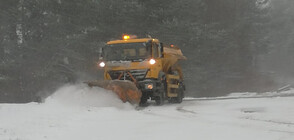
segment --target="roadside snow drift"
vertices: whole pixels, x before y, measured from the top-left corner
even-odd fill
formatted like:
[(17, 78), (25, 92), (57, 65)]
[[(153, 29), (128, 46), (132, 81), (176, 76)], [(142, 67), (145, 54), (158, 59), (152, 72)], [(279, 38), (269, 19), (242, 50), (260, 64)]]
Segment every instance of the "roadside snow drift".
[(0, 140), (139, 140), (161, 140), (165, 139), (172, 140), (274, 140), (294, 140), (294, 97), (257, 98), (222, 100), (211, 100), (185, 101), (181, 104), (166, 104), (162, 106), (151, 106), (138, 110), (132, 105), (122, 103), (112, 92), (99, 88), (92, 88), (82, 85), (66, 85), (58, 90), (42, 104), (35, 103), (23, 104), (0, 104)]

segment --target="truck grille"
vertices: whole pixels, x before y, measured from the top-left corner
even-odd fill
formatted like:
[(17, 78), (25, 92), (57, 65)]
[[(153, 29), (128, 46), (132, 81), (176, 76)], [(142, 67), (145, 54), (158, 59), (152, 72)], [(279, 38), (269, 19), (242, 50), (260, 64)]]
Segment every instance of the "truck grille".
[(115, 79), (122, 80), (128, 80), (133, 81), (133, 78), (132, 80), (131, 76), (138, 81), (142, 80), (146, 77), (147, 73), (150, 70), (148, 69), (141, 69), (139, 70), (133, 70), (117, 71), (108, 71), (109, 74), (112, 79), (113, 80), (117, 80)]

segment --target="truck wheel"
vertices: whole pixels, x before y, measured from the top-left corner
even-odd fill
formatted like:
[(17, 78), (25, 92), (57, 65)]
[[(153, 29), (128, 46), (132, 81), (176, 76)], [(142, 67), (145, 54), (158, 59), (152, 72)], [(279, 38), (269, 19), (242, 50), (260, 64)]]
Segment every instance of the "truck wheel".
[(176, 103), (181, 103), (183, 99), (182, 93), (179, 93), (178, 97), (176, 97)]
[(159, 97), (158, 95), (155, 100), (157, 106), (158, 105), (163, 105), (164, 103), (164, 98), (162, 92)]
[(146, 95), (145, 96), (143, 92), (140, 103), (138, 104), (141, 106), (147, 106), (147, 102), (148, 98)]
[(160, 77), (160, 84), (161, 82), (160, 87), (161, 88), (157, 91), (161, 94), (158, 96), (157, 96), (155, 100), (157, 106), (158, 105), (163, 105), (164, 103), (165, 97), (166, 91), (165, 93), (166, 89), (166, 78), (164, 74), (163, 73)]
[(181, 85), (180, 88), (178, 90), (178, 95), (175, 99), (176, 104), (177, 103), (181, 103), (183, 101), (184, 95), (184, 89)]

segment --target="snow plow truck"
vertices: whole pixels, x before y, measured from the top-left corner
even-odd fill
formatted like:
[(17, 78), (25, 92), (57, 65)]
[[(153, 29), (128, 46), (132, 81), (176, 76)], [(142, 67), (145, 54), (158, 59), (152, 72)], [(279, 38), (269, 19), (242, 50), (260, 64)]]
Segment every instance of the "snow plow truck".
[(179, 60), (185, 60), (187, 59), (179, 48), (173, 45), (165, 45), (155, 38), (137, 38), (133, 36), (126, 35), (125, 34), (121, 40), (115, 40), (107, 42), (106, 46), (102, 47), (100, 51), (100, 56), (98, 66), (104, 70), (104, 81), (91, 81), (86, 83), (91, 87), (96, 86), (111, 90), (118, 95), (119, 98), (124, 102), (129, 102), (132, 104), (140, 104), (141, 106), (145, 105), (149, 99), (154, 100), (157, 105), (162, 105), (166, 99), (171, 103), (181, 103), (184, 95), (185, 86), (183, 82), (183, 75), (181, 67), (179, 64)]

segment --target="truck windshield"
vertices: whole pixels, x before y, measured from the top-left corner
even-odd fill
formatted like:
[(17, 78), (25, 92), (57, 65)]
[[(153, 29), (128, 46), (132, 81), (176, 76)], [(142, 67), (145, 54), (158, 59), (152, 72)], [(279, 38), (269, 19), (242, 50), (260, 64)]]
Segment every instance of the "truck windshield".
[(127, 43), (125, 44), (115, 44), (107, 45), (107, 46), (103, 48), (103, 58), (107, 61), (141, 61), (149, 58), (151, 54), (151, 51), (146, 47), (146, 43)]

